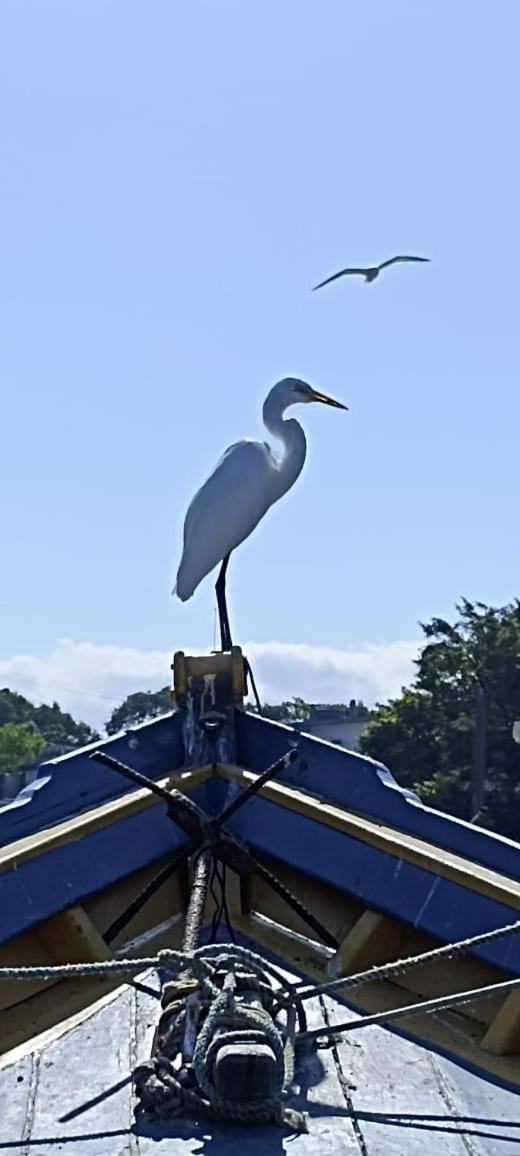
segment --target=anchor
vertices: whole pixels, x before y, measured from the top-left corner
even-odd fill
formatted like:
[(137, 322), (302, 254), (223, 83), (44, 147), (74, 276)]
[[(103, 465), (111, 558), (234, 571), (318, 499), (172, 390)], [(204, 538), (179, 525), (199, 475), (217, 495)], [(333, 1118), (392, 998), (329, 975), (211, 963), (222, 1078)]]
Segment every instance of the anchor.
[[(305, 1030), (304, 1011), (283, 998), (289, 987), (282, 974), (254, 953), (234, 943), (201, 946), (202, 924), (212, 869), (220, 865), (231, 868), (241, 880), (255, 873), (305, 921), (327, 946), (337, 949), (337, 941), (313, 914), (252, 854), (251, 850), (226, 827), (233, 815), (267, 784), (297, 759), (299, 751), (293, 746), (244, 789), (216, 817), (207, 812), (172, 785), (165, 787), (103, 751), (96, 751), (89, 757), (157, 796), (165, 806), (167, 818), (182, 829), (188, 840), (104, 933), (105, 942), (110, 943), (173, 872), (190, 861), (193, 879), (186, 917), (180, 964), (176, 953), (176, 973), (162, 983), (162, 1013), (154, 1037), (151, 1058), (133, 1074), (141, 1109), (156, 1116), (204, 1114), (241, 1123), (288, 1119), (281, 1098), (292, 1078), (296, 1014), (300, 1031)], [(246, 683), (246, 663), (238, 646), (231, 653), (189, 658), (179, 651), (173, 659), (175, 701), (183, 716), (185, 766), (234, 760), (234, 709), (241, 709)]]

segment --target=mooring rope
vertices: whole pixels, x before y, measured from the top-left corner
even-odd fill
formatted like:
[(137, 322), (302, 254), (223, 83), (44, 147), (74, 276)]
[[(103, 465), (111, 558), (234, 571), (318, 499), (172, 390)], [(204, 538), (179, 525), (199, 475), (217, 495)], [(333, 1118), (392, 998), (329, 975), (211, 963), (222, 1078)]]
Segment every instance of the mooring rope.
[(505, 936), (520, 932), (520, 920), (511, 924), (430, 950), (417, 955), (404, 958), (387, 964), (374, 966), (364, 971), (348, 976), (339, 977), (321, 984), (306, 986), (298, 989), (298, 999), (303, 1000), (322, 994), (329, 994), (339, 989), (346, 990), (379, 980), (404, 975), (416, 968), (432, 963), (453, 958), (473, 948), (495, 941)]
[[(276, 978), (288, 998), (291, 989), (282, 973), (256, 953), (239, 945), (206, 945), (193, 952), (162, 952), (161, 956), (169, 955), (166, 965), (178, 978), (168, 984), (167, 999), (173, 1013), (182, 1005), (175, 1003), (177, 985), (181, 994), (186, 983), (182, 976), (188, 968), (197, 985), (196, 1019), (203, 1024), (198, 1032), (191, 1064), (187, 1059), (180, 1038), (185, 1022), (174, 1018), (172, 1051), (183, 1051), (183, 1063), (180, 1069), (175, 1067), (169, 1046), (167, 1055), (159, 1053), (136, 1068), (133, 1075), (135, 1089), (143, 1110), (156, 1117), (173, 1116), (188, 1112), (194, 1116), (206, 1115), (218, 1120), (244, 1124), (278, 1123), (300, 1132), (307, 1130), (306, 1115), (289, 1107), (283, 1102), (294, 1076), (296, 1013), (294, 1006), (286, 1008), (286, 1024), (280, 1024), (271, 1013), (277, 993), (269, 979)], [(217, 1057), (222, 1048), (239, 1043), (243, 1045), (259, 1043), (270, 1047), (275, 1065), (275, 1079), (269, 1096), (251, 1095), (247, 1102), (223, 1096), (219, 1091), (215, 1079)], [(240, 1002), (240, 992), (244, 990), (259, 992), (258, 1004)], [(224, 977), (220, 985), (216, 980), (217, 974)]]
[[(340, 989), (345, 990), (398, 975), (403, 975), (412, 970), (430, 963), (452, 958), (469, 950), (497, 940), (503, 937), (520, 932), (520, 919), (512, 923), (409, 957), (386, 964), (376, 966), (350, 976), (341, 976), (321, 984), (297, 985), (288, 982), (280, 969), (270, 964), (259, 954), (237, 945), (226, 945), (229, 951), (239, 953), (241, 960), (268, 973), (286, 989), (291, 1000), (303, 1001), (321, 994), (327, 994)], [(199, 969), (204, 967), (204, 961), (222, 952), (222, 945), (211, 944), (201, 947), (191, 954), (166, 948), (153, 957), (38, 966), (0, 967), (0, 980), (38, 980), (119, 975), (133, 975), (150, 968), (163, 968), (173, 972), (193, 965)]]
[(456, 993), (451, 995), (437, 998), (365, 1016), (301, 1033), (297, 1039), (297, 1043), (303, 1045), (321, 1037), (329, 1037), (366, 1027), (385, 1023), (409, 1016), (439, 1012), (498, 994), (506, 994), (520, 987), (520, 976), (510, 980), (496, 983), (479, 988)]
[[(403, 975), (414, 968), (454, 956), (470, 949), (520, 931), (519, 921), (401, 960), (327, 982), (299, 987), (287, 979), (281, 970), (256, 952), (236, 944), (209, 944), (192, 951), (165, 949), (153, 957), (68, 964), (0, 968), (0, 980), (25, 980), (104, 977), (134, 975), (150, 968), (164, 969), (177, 978), (188, 972), (197, 983), (202, 999), (208, 1003), (206, 1022), (198, 1038), (194, 1058), (194, 1068), (202, 1091), (211, 1089), (211, 1067), (215, 1029), (219, 1027), (218, 1040), (221, 1047), (226, 1036), (219, 1028), (229, 1028), (234, 1040), (243, 1032), (263, 1033), (272, 1047), (279, 1070), (280, 1094), (285, 1093), (294, 1073), (294, 1047), (322, 1037), (331, 1038), (338, 1034), (410, 1016), (442, 1011), (495, 995), (503, 995), (520, 988), (520, 977), (357, 1018), (334, 1026), (296, 1032), (296, 1013), (308, 998), (340, 989), (349, 989), (396, 975)], [(138, 1068), (138, 1075), (150, 1074), (153, 1065), (157, 1105), (169, 1103), (171, 1111), (176, 1096), (187, 1107), (193, 1098), (193, 1089), (184, 1089), (165, 1057), (158, 1057)], [(285, 1010), (288, 1022), (283, 1033), (266, 1009), (237, 1006), (235, 999), (236, 974), (239, 967), (247, 969), (249, 983), (270, 1002), (270, 1012)], [(205, 1110), (204, 1102), (216, 1112), (228, 1110), (213, 1090), (213, 1100), (198, 1097), (199, 1110)], [(215, 981), (216, 971), (227, 973), (222, 988)], [(232, 1101), (229, 1110), (240, 1115), (245, 1108)], [(274, 1112), (274, 1105), (264, 1101), (263, 1105), (268, 1114)], [(279, 986), (272, 987), (273, 978)], [(248, 1116), (253, 1121), (254, 1111)]]

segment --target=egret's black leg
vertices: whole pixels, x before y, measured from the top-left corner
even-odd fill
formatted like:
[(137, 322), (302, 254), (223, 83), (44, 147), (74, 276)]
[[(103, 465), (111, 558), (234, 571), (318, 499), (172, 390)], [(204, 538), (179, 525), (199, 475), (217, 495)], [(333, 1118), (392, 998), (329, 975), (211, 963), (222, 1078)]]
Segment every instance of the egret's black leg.
[(226, 602), (226, 573), (229, 561), (230, 553), (223, 560), (215, 587), (219, 617), (221, 641), (221, 651), (231, 650), (232, 646), (232, 642)]

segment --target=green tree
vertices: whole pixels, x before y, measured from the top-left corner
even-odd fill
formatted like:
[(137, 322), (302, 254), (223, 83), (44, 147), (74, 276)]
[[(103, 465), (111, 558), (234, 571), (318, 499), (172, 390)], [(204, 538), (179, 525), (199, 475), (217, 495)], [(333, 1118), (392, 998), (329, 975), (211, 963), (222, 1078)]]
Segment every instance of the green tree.
[(26, 721), (28, 717), (28, 712), (32, 705), (21, 695), (6, 688), (0, 689), (0, 727), (8, 723), (16, 723), (22, 721)]
[[(290, 700), (286, 700), (278, 704), (263, 704), (262, 709), (262, 716), (278, 722), (292, 723), (296, 720), (308, 719), (313, 709), (320, 708), (337, 711), (344, 718), (359, 721), (370, 718), (371, 712), (362, 701), (351, 699), (349, 703), (319, 704), (315, 703), (311, 704), (297, 696)], [(256, 712), (256, 707), (248, 706), (249, 710)]]
[(279, 704), (264, 704), (262, 707), (262, 713), (263, 717), (280, 722), (292, 723), (297, 719), (304, 719), (308, 717), (310, 712), (310, 705), (300, 698), (295, 697), (291, 700), (286, 700)]
[(15, 771), (27, 764), (37, 760), (45, 744), (45, 740), (32, 723), (15, 723), (9, 722), (0, 727), (0, 773)]
[(95, 731), (83, 722), (76, 722), (70, 714), (62, 711), (56, 701), (51, 706), (44, 704), (37, 707), (22, 695), (3, 687), (0, 691), (0, 728), (7, 723), (33, 723), (40, 732), (47, 743), (73, 747), (85, 745), (99, 737)]
[(78, 722), (68, 713), (62, 711), (56, 701), (50, 706), (44, 704), (34, 709), (32, 716), (33, 720), (43, 735), (47, 743), (54, 744), (61, 744), (73, 747), (82, 746), (94, 741), (99, 737), (93, 729), (83, 722)]
[(158, 691), (137, 692), (128, 696), (120, 706), (113, 711), (106, 725), (107, 734), (112, 735), (123, 729), (135, 726), (159, 715), (171, 712), (173, 708), (171, 691), (169, 687), (165, 687)]
[(466, 818), (472, 817), (472, 778), (475, 759), (476, 720), (479, 696), (484, 698), (487, 716), (485, 739), (486, 773), (484, 803), (478, 822), (518, 839), (520, 828), (520, 749), (512, 739), (513, 725), (519, 714), (520, 694), (520, 601), (497, 609), (464, 599), (457, 607), (458, 618), (454, 625), (436, 617), (422, 627), (426, 641), (416, 663), (417, 670), (414, 684), (386, 705), (379, 706), (361, 739), (361, 750), (389, 766), (399, 783), (413, 788), (426, 803)]

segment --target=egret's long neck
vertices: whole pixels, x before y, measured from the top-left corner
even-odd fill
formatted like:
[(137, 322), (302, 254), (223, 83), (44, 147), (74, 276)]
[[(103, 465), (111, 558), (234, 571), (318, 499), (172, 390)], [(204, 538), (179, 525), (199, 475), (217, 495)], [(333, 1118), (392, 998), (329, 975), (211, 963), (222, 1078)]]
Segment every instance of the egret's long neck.
[(276, 480), (277, 498), (283, 495), (294, 483), (302, 470), (306, 456), (306, 439), (303, 429), (295, 419), (283, 420), (283, 413), (286, 407), (280, 404), (280, 399), (268, 395), (263, 407), (263, 421), (270, 434), (284, 445), (284, 456), (277, 458), (279, 470)]

